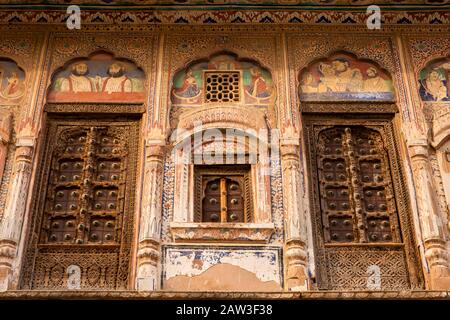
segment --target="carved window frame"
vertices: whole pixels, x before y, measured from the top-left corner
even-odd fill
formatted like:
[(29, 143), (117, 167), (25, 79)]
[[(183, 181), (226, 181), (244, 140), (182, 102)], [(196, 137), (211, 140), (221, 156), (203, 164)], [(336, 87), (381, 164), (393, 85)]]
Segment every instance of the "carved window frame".
[[(142, 105), (137, 104), (105, 105), (93, 104), (47, 104), (44, 110), (48, 112), (44, 136), (45, 140), (39, 154), (41, 164), (38, 169), (36, 182), (33, 188), (35, 198), (31, 212), (29, 231), (30, 235), (25, 249), (26, 255), (21, 274), (20, 285), (21, 289), (67, 289), (71, 268), (78, 267), (79, 283), (82, 289), (93, 289), (123, 290), (130, 289), (132, 268), (132, 255), (135, 226), (135, 191), (138, 175), (140, 147), (139, 133), (141, 115), (144, 109)], [(96, 244), (73, 244), (67, 245), (60, 243), (52, 244), (42, 240), (42, 227), (45, 223), (46, 192), (39, 192), (48, 188), (54, 145), (48, 141), (58, 139), (59, 126), (65, 127), (72, 126), (75, 130), (81, 126), (99, 126), (110, 127), (114, 130), (122, 126), (128, 128), (125, 135), (127, 142), (127, 173), (126, 184), (123, 195), (128, 199), (122, 202), (120, 240), (114, 243)], [(44, 277), (36, 278), (36, 266), (41, 274), (52, 264), (56, 265)], [(47, 278), (54, 272), (61, 274), (61, 279), (56, 282)], [(95, 268), (100, 268), (100, 276), (98, 281), (92, 281)], [(100, 115), (102, 108), (104, 112)]]
[(270, 176), (267, 172), (269, 163), (268, 155), (258, 154), (255, 162), (246, 155), (244, 162), (235, 165), (250, 165), (249, 178), (251, 182), (251, 202), (253, 206), (251, 222), (239, 223), (228, 222), (224, 223), (210, 222), (196, 222), (195, 216), (196, 212), (195, 201), (195, 165), (204, 165), (218, 166), (223, 164), (222, 162), (216, 163), (194, 163), (196, 149), (186, 152), (175, 145), (172, 151), (175, 164), (174, 199), (174, 206), (172, 220), (169, 225), (174, 242), (206, 242), (210, 241), (268, 243), (275, 229), (272, 217), (271, 203)]
[[(398, 149), (396, 143), (399, 139), (394, 126), (394, 114), (390, 112), (386, 113), (380, 112), (352, 114), (350, 119), (349, 114), (326, 114), (317, 111), (313, 114), (303, 114), (306, 152), (310, 178), (309, 191), (311, 195), (311, 207), (313, 238), (317, 268), (317, 284), (319, 289), (350, 290), (366, 290), (366, 282), (370, 278), (365, 278), (365, 274), (352, 274), (352, 268), (366, 268), (366, 264), (376, 264), (381, 266), (381, 289), (402, 289), (421, 288), (423, 284), (423, 276), (412, 223), (411, 211), (409, 207), (407, 188)], [(324, 235), (321, 202), (318, 192), (320, 185), (318, 173), (316, 140), (318, 131), (336, 126), (358, 126), (373, 128), (381, 133), (389, 160), (390, 164), (389, 170), (392, 176), (394, 199), (397, 209), (397, 216), (400, 226), (400, 238), (389, 243), (326, 243)], [(332, 104), (324, 104), (328, 110)], [(365, 109), (370, 106), (363, 104)], [(348, 265), (347, 260), (353, 261)], [(343, 109), (346, 104), (342, 104)]]

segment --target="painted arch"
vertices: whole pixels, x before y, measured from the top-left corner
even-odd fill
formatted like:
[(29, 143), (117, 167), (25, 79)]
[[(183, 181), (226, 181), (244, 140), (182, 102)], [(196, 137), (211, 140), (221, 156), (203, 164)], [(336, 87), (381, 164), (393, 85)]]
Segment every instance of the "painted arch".
[(275, 95), (275, 90), (274, 85), (270, 71), (264, 68), (254, 61), (247, 59), (239, 59), (236, 54), (225, 52), (221, 52), (199, 61), (192, 62), (174, 75), (173, 80), (171, 94), (172, 104), (180, 106), (201, 106), (205, 101), (205, 92), (208, 84), (204, 75), (209, 72), (238, 72), (240, 75), (239, 99), (238, 104), (252, 105), (257, 106), (267, 106), (273, 104)]
[(353, 54), (342, 52), (338, 52), (324, 59), (320, 59), (313, 62), (300, 73), (300, 97), (302, 101), (394, 101), (394, 90), (391, 78), (387, 71), (381, 68), (375, 63), (371, 61), (359, 59)]
[(5, 105), (17, 104), (21, 101), (25, 93), (25, 73), (13, 60), (7, 59), (0, 59), (0, 104)]
[(97, 52), (86, 58), (72, 60), (67, 63), (54, 74), (48, 96), (48, 102), (107, 102), (128, 103), (143, 102), (145, 97), (144, 87), (145, 75), (143, 71), (131, 61), (114, 57), (111, 53)]
[(419, 93), (421, 97), (422, 101), (437, 102), (446, 102), (450, 101), (450, 56), (444, 59), (432, 60), (425, 68), (420, 71), (419, 76)]

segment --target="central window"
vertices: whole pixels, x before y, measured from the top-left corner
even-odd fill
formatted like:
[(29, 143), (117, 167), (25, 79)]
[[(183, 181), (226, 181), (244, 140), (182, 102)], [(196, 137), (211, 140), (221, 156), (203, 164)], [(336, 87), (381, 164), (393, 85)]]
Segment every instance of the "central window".
[(195, 222), (207, 222), (236, 223), (251, 222), (252, 212), (250, 166), (246, 165), (240, 166), (233, 165), (223, 166), (207, 166), (201, 165), (195, 167)]

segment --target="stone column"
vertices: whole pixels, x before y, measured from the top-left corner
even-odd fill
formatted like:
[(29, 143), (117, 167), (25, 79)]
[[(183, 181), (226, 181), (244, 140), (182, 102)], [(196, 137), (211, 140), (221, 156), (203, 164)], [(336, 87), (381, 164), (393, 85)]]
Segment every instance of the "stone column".
[(299, 139), (287, 142), (281, 144), (281, 154), (283, 177), (283, 196), (285, 220), (285, 248), (286, 266), (285, 273), (286, 289), (290, 291), (304, 291), (308, 289), (307, 262), (307, 254), (306, 245), (307, 241), (306, 226), (306, 221), (304, 204), (305, 198), (302, 186), (301, 177), (300, 150)]
[(10, 143), (12, 127), (12, 114), (8, 111), (0, 111), (0, 184), (2, 179), (7, 158), (8, 148), (8, 144)]
[(140, 291), (150, 291), (159, 289), (159, 274), (160, 252), (160, 238), (162, 214), (162, 198), (163, 182), (164, 160), (164, 141), (147, 141), (145, 162), (144, 169), (144, 183), (142, 193), (141, 215), (140, 219), (139, 240), (137, 258), (137, 274), (136, 289)]
[(13, 275), (19, 274), (14, 269), (17, 250), (19, 243), (23, 224), (27, 198), (32, 169), (32, 161), (34, 146), (34, 138), (18, 138), (14, 164), (11, 180), (6, 201), (4, 215), (0, 225), (0, 291), (4, 291), (13, 288), (13, 283), (18, 279), (13, 279)]
[(450, 290), (450, 269), (446, 247), (445, 228), (439, 204), (438, 195), (434, 184), (433, 175), (428, 153), (429, 147), (427, 142), (424, 138), (423, 140), (416, 140), (408, 144), (409, 151), (411, 159), (415, 185), (418, 209), (420, 218), (425, 249), (425, 254), (430, 270), (429, 281), (430, 289), (437, 290)]

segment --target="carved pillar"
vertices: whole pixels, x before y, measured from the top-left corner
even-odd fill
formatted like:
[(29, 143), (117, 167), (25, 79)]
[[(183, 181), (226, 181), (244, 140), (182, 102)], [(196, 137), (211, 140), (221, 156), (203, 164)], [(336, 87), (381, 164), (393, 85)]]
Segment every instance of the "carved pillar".
[(297, 143), (281, 144), (281, 151), (283, 175), (283, 190), (285, 219), (286, 241), (285, 246), (286, 268), (286, 288), (290, 291), (303, 291), (308, 289), (307, 262), (307, 253), (306, 246), (307, 240), (304, 203), (304, 194), (301, 182), (300, 149), (297, 139)]
[(6, 202), (4, 215), (0, 225), (0, 291), (5, 291), (13, 287), (13, 283), (18, 279), (13, 279), (13, 272), (16, 276), (18, 272), (14, 272), (16, 252), (18, 247), (23, 224), (29, 185), (32, 168), (32, 161), (34, 142), (34, 138), (18, 138), (14, 166), (10, 183)]
[(151, 291), (159, 288), (159, 273), (160, 251), (160, 239), (162, 212), (162, 195), (163, 181), (164, 159), (164, 141), (147, 141), (145, 165), (144, 170), (144, 182), (142, 194), (141, 215), (140, 222), (137, 270), (137, 277), (136, 286), (138, 291)]
[(8, 145), (10, 141), (12, 128), (12, 114), (8, 111), (0, 111), (0, 183), (1, 183), (6, 162), (7, 159)]
[(415, 184), (418, 208), (422, 229), (423, 238), (425, 246), (425, 256), (429, 265), (430, 271), (430, 289), (438, 290), (443, 289), (450, 290), (450, 269), (448, 261), (448, 253), (446, 249), (445, 228), (440, 210), (438, 196), (434, 185), (432, 169), (429, 159), (428, 148), (428, 144), (426, 140), (417, 140), (408, 144), (412, 164)]

